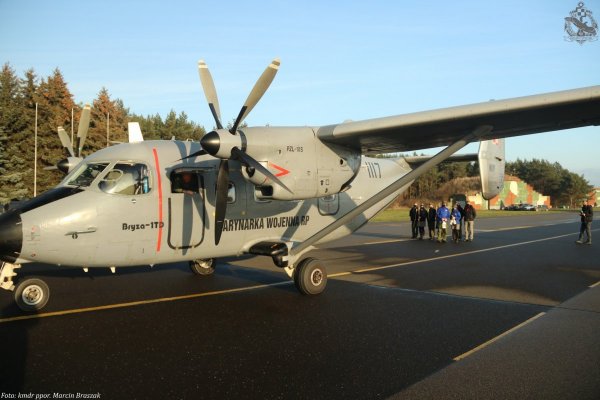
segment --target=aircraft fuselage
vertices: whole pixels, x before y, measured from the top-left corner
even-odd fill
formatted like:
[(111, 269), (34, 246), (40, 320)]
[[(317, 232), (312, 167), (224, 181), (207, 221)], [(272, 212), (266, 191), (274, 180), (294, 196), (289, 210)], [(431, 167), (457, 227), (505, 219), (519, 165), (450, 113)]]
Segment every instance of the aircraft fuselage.
[[(219, 160), (207, 155), (184, 159), (200, 149), (198, 142), (164, 141), (146, 141), (118, 145), (97, 152), (88, 157), (55, 188), (37, 198), (25, 203), (22, 208), (0, 216), (1, 230), (11, 229), (10, 243), (3, 239), (0, 244), (3, 261), (18, 263), (39, 262), (75, 267), (93, 267), (149, 265), (189, 260), (212, 258), (243, 254), (258, 242), (301, 242), (408, 172), (411, 168), (402, 160), (362, 158), (361, 166), (349, 189), (343, 192), (310, 199), (286, 201), (269, 199), (244, 177), (239, 162), (230, 161), (230, 184), (226, 216), (220, 244), (216, 246), (213, 240), (215, 186)], [(332, 240), (355, 231), (395, 197), (391, 196), (323, 239)], [(194, 181), (190, 191), (181, 187), (178, 182), (183, 174), (190, 174)], [(302, 167), (288, 164), (285, 168), (292, 178)], [(324, 174), (320, 185), (329, 185)]]

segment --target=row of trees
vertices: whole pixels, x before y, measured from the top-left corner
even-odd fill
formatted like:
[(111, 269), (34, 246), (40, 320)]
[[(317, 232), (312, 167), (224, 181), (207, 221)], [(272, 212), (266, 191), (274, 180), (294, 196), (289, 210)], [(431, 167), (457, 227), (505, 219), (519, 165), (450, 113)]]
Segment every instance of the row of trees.
[[(558, 162), (552, 163), (548, 161), (535, 159), (530, 161), (517, 159), (517, 161), (506, 163), (506, 173), (518, 177), (529, 184), (539, 193), (550, 196), (553, 206), (561, 206), (576, 207), (582, 199), (587, 198), (593, 188), (583, 176), (569, 171), (561, 166)], [(427, 202), (438, 202), (448, 198), (454, 193), (464, 193), (480, 190), (479, 173), (478, 165), (474, 163), (464, 162), (442, 163), (428, 171), (416, 180), (397, 202), (402, 205), (411, 205), (415, 200)]]
[[(54, 165), (67, 155), (57, 135), (57, 127), (62, 125), (67, 132), (77, 131), (79, 117), (83, 104), (76, 103), (61, 72), (57, 67), (50, 76), (39, 79), (33, 69), (27, 70), (23, 77), (19, 77), (11, 66), (6, 62), (0, 72), (0, 205), (13, 200), (33, 197), (33, 183), (34, 137), (36, 110), (37, 105), (38, 154), (37, 167), (37, 191), (42, 192), (55, 185), (63, 178), (62, 173), (54, 170), (44, 170), (45, 167)], [(107, 146), (107, 128), (110, 142), (124, 142), (128, 141), (127, 122), (139, 121), (145, 139), (177, 139), (198, 138), (205, 132), (202, 127), (190, 121), (184, 112), (178, 113), (171, 111), (163, 121), (160, 115), (143, 116), (132, 114), (120, 99), (112, 99), (106, 88), (101, 88), (96, 98), (92, 103), (90, 126), (83, 153), (88, 154)]]
[(545, 195), (551, 196), (552, 206), (562, 206), (575, 207), (580, 204), (581, 200), (587, 198), (593, 188), (583, 176), (569, 171), (561, 166), (558, 162), (550, 163), (550, 161), (534, 159), (530, 161), (517, 159), (518, 161), (507, 163), (506, 168), (507, 173), (518, 177), (529, 184), (537, 191)]

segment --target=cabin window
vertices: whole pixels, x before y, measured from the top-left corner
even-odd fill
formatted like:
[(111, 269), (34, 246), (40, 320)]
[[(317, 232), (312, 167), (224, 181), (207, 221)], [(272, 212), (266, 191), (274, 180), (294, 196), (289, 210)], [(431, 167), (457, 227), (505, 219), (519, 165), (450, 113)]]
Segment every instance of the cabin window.
[(113, 167), (103, 178), (99, 184), (99, 188), (103, 191), (111, 194), (134, 195), (144, 194), (149, 192), (151, 188), (150, 183), (149, 171), (146, 165), (138, 163), (116, 163)]
[(171, 181), (171, 192), (174, 193), (194, 194), (199, 193), (200, 184), (199, 186), (199, 178), (198, 174), (192, 171), (178, 171), (172, 173), (170, 177)]
[(68, 177), (67, 185), (72, 185), (82, 187), (88, 187), (100, 173), (102, 173), (109, 163), (95, 163), (81, 164), (77, 169), (73, 171), (71, 177)]

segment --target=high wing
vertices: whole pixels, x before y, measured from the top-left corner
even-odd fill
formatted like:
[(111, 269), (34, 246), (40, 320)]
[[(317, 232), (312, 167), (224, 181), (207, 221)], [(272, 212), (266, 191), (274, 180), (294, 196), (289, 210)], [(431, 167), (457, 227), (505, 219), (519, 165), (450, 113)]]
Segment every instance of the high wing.
[(353, 122), (324, 126), (317, 129), (317, 135), (322, 141), (346, 146), (357, 149), (366, 154), (409, 151), (435, 147), (448, 146), (481, 126), (492, 126), (492, 131), (478, 138), (482, 140), (531, 134), (600, 124), (600, 85), (583, 88), (488, 102)]

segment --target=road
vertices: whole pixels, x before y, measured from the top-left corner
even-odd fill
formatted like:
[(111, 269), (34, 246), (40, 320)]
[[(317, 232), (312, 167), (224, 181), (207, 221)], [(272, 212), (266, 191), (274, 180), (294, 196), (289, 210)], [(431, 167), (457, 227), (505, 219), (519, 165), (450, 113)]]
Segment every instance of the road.
[(272, 399), (491, 398), (598, 399), (600, 393), (600, 246), (575, 245), (579, 225), (575, 214), (551, 212), (476, 220), (476, 234), (474, 242), (440, 244), (409, 239), (409, 226), (405, 223), (370, 223), (355, 234), (313, 250), (309, 255), (326, 261), (329, 275), (326, 292), (313, 298), (300, 295), (285, 274), (264, 257), (244, 257), (219, 260), (216, 273), (209, 277), (194, 276), (184, 263), (161, 266), (97, 271), (68, 270), (46, 265), (31, 266), (26, 274), (45, 278), (53, 293), (44, 313), (23, 318), (7, 292), (0, 293), (0, 338), (3, 344), (0, 387), (5, 395), (27, 393), (69, 396), (81, 393), (100, 395), (102, 399), (139, 398), (263, 398)]

